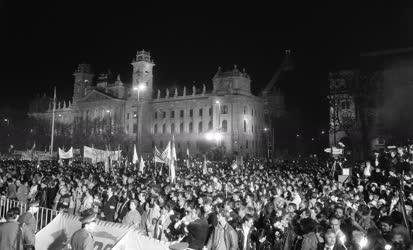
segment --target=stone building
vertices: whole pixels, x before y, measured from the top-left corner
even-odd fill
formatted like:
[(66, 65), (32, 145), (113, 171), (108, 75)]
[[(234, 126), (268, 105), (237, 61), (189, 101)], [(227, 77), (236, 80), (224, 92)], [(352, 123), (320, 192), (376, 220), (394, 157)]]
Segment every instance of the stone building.
[[(223, 71), (220, 67), (212, 79), (212, 90), (208, 92), (205, 84), (200, 90), (195, 87), (178, 89), (167, 89), (162, 93), (158, 90), (154, 90), (153, 81), (153, 69), (155, 65), (149, 52), (143, 51), (138, 51), (132, 63), (133, 68), (131, 84), (126, 84), (121, 81), (119, 76), (113, 81), (109, 80), (110, 76), (106, 74), (99, 75), (94, 83), (94, 76), (88, 64), (80, 64), (74, 73), (74, 90), (72, 102), (57, 105), (55, 113), (57, 127), (69, 127), (71, 138), (78, 136), (85, 138), (83, 144), (91, 144), (86, 138), (96, 138), (101, 137), (107, 139), (106, 145), (94, 145), (99, 148), (107, 147), (111, 142), (109, 137), (120, 137), (125, 143), (121, 146), (126, 148), (130, 153), (132, 144), (137, 143), (138, 151), (142, 153), (151, 153), (155, 145), (162, 150), (174, 135), (177, 151), (183, 153), (188, 149), (191, 154), (201, 153), (217, 147), (228, 154), (237, 154), (246, 156), (265, 155), (264, 142), (264, 100), (251, 93), (251, 80), (245, 70), (240, 71), (236, 66), (231, 70)], [(52, 104), (45, 110), (32, 111), (29, 115), (50, 123), (52, 115)], [(119, 146), (112, 143), (111, 147)]]
[[(406, 48), (365, 53), (360, 55), (360, 63), (357, 68), (338, 70), (329, 74), (330, 96), (330, 144), (334, 145), (343, 140), (356, 151), (366, 154), (369, 149), (382, 147), (386, 144), (404, 144), (413, 138), (413, 119), (411, 115), (413, 111), (413, 104), (410, 99), (413, 94), (413, 48)], [(357, 148), (359, 146), (365, 149)]]

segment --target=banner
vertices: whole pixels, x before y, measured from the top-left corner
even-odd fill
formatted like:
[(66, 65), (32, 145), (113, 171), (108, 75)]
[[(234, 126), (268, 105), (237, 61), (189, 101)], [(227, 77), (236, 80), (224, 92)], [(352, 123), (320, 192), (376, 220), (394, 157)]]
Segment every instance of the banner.
[(165, 163), (164, 159), (162, 157), (162, 153), (160, 153), (160, 152), (156, 147), (155, 145), (154, 154), (154, 159), (155, 163), (157, 162), (161, 163)]
[(66, 152), (63, 150), (59, 148), (58, 149), (59, 159), (68, 159), (73, 158), (73, 149), (72, 147)]
[(107, 157), (110, 157), (110, 160), (113, 161), (117, 161), (121, 159), (121, 150), (113, 151), (108, 151), (96, 149), (90, 147), (84, 146), (84, 158), (88, 158), (92, 160), (92, 163), (103, 162), (105, 162)]
[[(98, 221), (95, 230), (92, 234), (95, 241), (94, 249), (102, 250), (113, 249), (168, 249), (170, 243), (151, 239), (143, 235), (141, 231), (137, 231), (132, 228), (119, 223), (108, 222), (102, 221)], [(51, 249), (60, 250), (66, 249), (67, 243), (70, 243), (72, 235), (82, 227), (78, 216), (60, 213), (44, 228), (36, 234), (36, 250), (46, 250)]]

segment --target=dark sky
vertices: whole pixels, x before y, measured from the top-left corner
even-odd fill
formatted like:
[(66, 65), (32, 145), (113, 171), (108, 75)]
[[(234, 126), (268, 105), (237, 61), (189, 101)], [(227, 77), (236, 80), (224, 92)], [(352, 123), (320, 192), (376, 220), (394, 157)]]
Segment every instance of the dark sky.
[(310, 5), (305, 6), (263, 5), (249, 1), (247, 5), (239, 3), (229, 4), (195, 1), (190, 4), (166, 4), (158, 0), (152, 5), (146, 5), (137, 0), (135, 5), (115, 3), (120, 1), (110, 1), (110, 3), (78, 1), (10, 1), (1, 3), (1, 37), (4, 43), (1, 47), (1, 86), (9, 90), (0, 92), (0, 105), (13, 104), (19, 110), (26, 108), (28, 100), (38, 93), (46, 92), (51, 96), (53, 85), (57, 86), (59, 98), (69, 99), (72, 94), (73, 81), (72, 74), (78, 63), (89, 62), (96, 73), (108, 70), (120, 74), (123, 81), (128, 82), (131, 76), (131, 61), (138, 49), (150, 50), (156, 63), (155, 74), (155, 85), (163, 88), (172, 85), (189, 85), (193, 83), (209, 83), (218, 66), (228, 69), (237, 64), (239, 68), (245, 68), (252, 78), (255, 92), (264, 87), (280, 64), (284, 49), (291, 49), (295, 60), (296, 70), (295, 83), (282, 86), (290, 108), (298, 109), (304, 114), (302, 119), (310, 132), (326, 125), (327, 110), (323, 99), (326, 92), (328, 71), (336, 68), (357, 66), (359, 52), (409, 46), (413, 42), (412, 32), (408, 24), (412, 22), (413, 10), (386, 6), (330, 6), (318, 7)]

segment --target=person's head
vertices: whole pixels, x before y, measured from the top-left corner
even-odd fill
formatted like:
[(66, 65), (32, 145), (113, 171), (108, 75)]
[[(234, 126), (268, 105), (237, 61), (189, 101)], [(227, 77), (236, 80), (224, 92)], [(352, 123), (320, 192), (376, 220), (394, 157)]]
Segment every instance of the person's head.
[(297, 209), (297, 205), (294, 203), (290, 203), (288, 204), (288, 208), (287, 208), (289, 213), (294, 213)]
[(380, 229), (383, 234), (387, 234), (390, 233), (393, 227), (393, 219), (389, 216), (385, 216), (380, 219)]
[(88, 209), (82, 212), (81, 215), (80, 221), (82, 225), (82, 228), (84, 228), (88, 231), (90, 232), (94, 232), (95, 231), (97, 218), (96, 217), (97, 215), (93, 209), (91, 208), (92, 209)]
[(135, 211), (137, 207), (138, 202), (136, 201), (138, 200), (131, 200), (130, 202), (130, 206), (129, 207), (131, 211)]
[(248, 214), (246, 214), (241, 221), (242, 225), (246, 227), (252, 227), (254, 223), (254, 220), (252, 216)]
[(216, 210), (217, 214), (217, 218), (218, 222), (222, 225), (220, 226), (225, 226), (228, 220), (228, 213), (224, 208), (223, 206), (218, 206)]
[(9, 209), (6, 214), (5, 219), (8, 221), (17, 221), (18, 218), (20, 214), (20, 210), (16, 207)]
[(334, 216), (330, 218), (330, 223), (331, 229), (335, 230), (334, 231), (334, 232), (338, 232), (340, 229), (341, 223), (339, 219), (336, 217)]
[(331, 246), (335, 245), (337, 237), (336, 238), (336, 234), (334, 230), (332, 229), (328, 229), (324, 235), (325, 244), (329, 246)]
[(204, 211), (207, 213), (211, 212), (212, 208), (212, 199), (208, 197), (208, 198), (205, 199), (203, 206)]
[(140, 192), (138, 196), (138, 200), (142, 203), (144, 203), (146, 199), (146, 194), (144, 192)]
[(334, 215), (335, 217), (341, 220), (344, 216), (344, 211), (343, 207), (339, 206), (335, 208)]

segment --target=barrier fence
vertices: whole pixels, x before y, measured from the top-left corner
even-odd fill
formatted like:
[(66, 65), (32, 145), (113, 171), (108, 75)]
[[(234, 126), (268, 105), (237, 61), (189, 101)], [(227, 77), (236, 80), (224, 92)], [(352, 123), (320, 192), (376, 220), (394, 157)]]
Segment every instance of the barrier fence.
[[(37, 223), (36, 224), (36, 231), (38, 231), (42, 229), (50, 223), (59, 213), (59, 211), (43, 207), (39, 207), (39, 208), (38, 212), (34, 215)], [(20, 209), (20, 214), (22, 214), (27, 211), (27, 205), (26, 203), (22, 203), (18, 201), (7, 198), (3, 195), (0, 199), (0, 215), (1, 221), (5, 221), (5, 217), (7, 212), (12, 208), (16, 207)]]

